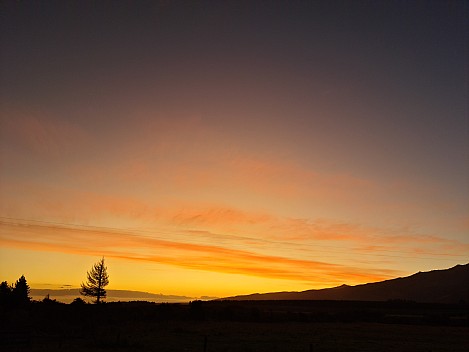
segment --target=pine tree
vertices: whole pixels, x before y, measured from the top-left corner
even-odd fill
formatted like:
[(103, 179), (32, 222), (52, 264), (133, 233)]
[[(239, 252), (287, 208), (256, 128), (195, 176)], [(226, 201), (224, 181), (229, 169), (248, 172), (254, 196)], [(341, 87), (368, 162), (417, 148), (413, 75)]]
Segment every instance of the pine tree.
[(31, 299), (29, 296), (30, 290), (30, 288), (23, 274), (16, 282), (14, 288), (13, 286), (12, 294), (13, 302), (20, 305), (29, 303)]
[(9, 286), (7, 281), (3, 281), (0, 285), (0, 305), (8, 305), (11, 301), (12, 292), (12, 288), (10, 285)]
[(85, 296), (96, 297), (95, 303), (99, 304), (101, 300), (106, 297), (106, 290), (103, 288), (109, 284), (109, 277), (107, 273), (107, 268), (104, 263), (104, 256), (100, 261), (93, 265), (91, 270), (87, 272), (87, 282), (81, 284), (81, 288), (80, 293)]

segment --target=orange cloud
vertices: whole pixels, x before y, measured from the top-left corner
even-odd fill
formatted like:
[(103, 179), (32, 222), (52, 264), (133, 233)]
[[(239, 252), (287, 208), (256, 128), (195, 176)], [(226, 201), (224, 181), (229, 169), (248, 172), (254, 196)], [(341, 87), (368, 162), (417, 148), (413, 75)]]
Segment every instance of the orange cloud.
[(463, 242), (432, 235), (422, 234), (410, 227), (386, 228), (326, 219), (307, 219), (284, 217), (265, 212), (242, 210), (226, 205), (171, 202), (164, 204), (152, 203), (130, 196), (113, 196), (81, 191), (77, 192), (59, 187), (47, 188), (19, 183), (10, 185), (3, 193), (3, 199), (0, 203), (0, 214), (14, 218), (41, 219), (65, 223), (92, 224), (111, 227), (154, 230), (182, 240), (189, 239), (206, 243), (221, 243), (231, 248), (244, 249), (251, 248), (270, 253), (279, 252), (283, 255), (291, 255), (286, 248), (297, 251), (317, 253), (328, 250), (337, 254), (341, 253), (350, 260), (353, 254), (396, 257), (401, 256), (414, 257), (459, 257), (469, 254), (469, 245)]
[(413, 254), (455, 257), (464, 255), (469, 252), (469, 244), (437, 236), (418, 233), (411, 228), (388, 229), (344, 222), (321, 219), (314, 220), (286, 218), (263, 213), (242, 211), (233, 208), (216, 206), (200, 207), (190, 207), (186, 206), (163, 211), (162, 218), (174, 222), (178, 226), (184, 228), (197, 228), (203, 230), (242, 236), (246, 241), (246, 234), (252, 241), (259, 240), (283, 243), (287, 242), (300, 246), (310, 243), (320, 246), (322, 242), (337, 246), (341, 244), (353, 245), (356, 250), (371, 253), (379, 251), (400, 252), (401, 255), (413, 255)]
[[(450, 231), (455, 221), (452, 216), (445, 215), (433, 217), (428, 216), (429, 210), (446, 210), (452, 207), (431, 185), (422, 186), (410, 181), (389, 184), (353, 173), (329, 172), (303, 164), (300, 160), (271, 154), (258, 150), (252, 151), (224, 141), (219, 131), (204, 120), (186, 111), (154, 117), (152, 111), (139, 111), (133, 124), (124, 130), (121, 126), (103, 136), (93, 135), (69, 121), (39, 112), (11, 108), (2, 110), (2, 135), (12, 141), (11, 145), (24, 147), (33, 153), (71, 157), (48, 165), (51, 179), (60, 180), (56, 185), (39, 185), (19, 202), (14, 195), (8, 200), (3, 189), (16, 181), (1, 175), (3, 206), (9, 210), (0, 214), (21, 217), (21, 210), (34, 204), (39, 218), (47, 219), (45, 208), (56, 209), (49, 213), (73, 219), (85, 218), (85, 222), (110, 213), (151, 223), (155, 218), (166, 223), (209, 228), (209, 230), (234, 232), (247, 231), (238, 224), (248, 224), (255, 233), (267, 232), (256, 227), (271, 225), (274, 235), (289, 236), (293, 240), (309, 239), (350, 240), (360, 237), (370, 239), (370, 229), (353, 227), (338, 229), (338, 224), (323, 225), (304, 219), (293, 219), (278, 221), (280, 213), (286, 218), (311, 207), (322, 217), (334, 216), (356, 220), (366, 218), (381, 223), (393, 218), (400, 222), (430, 223), (435, 224), (446, 218), (447, 223), (433, 227)], [(119, 144), (119, 153), (99, 147), (85, 159), (82, 155), (88, 144), (96, 145), (98, 138), (105, 138), (106, 145)], [(194, 209), (177, 210), (171, 215), (172, 208), (180, 199), (190, 199), (195, 205)], [(91, 194), (98, 191), (113, 195), (104, 201), (93, 195), (77, 196), (84, 188)], [(271, 219), (269, 214), (255, 214), (247, 209), (260, 209), (261, 205), (268, 212), (277, 214), (276, 219)], [(9, 153), (3, 153), (8, 167), (17, 162)], [(200, 201), (213, 202), (214, 206), (201, 206)], [(34, 193), (48, 193), (44, 188), (49, 188), (51, 192), (37, 198)], [(166, 203), (154, 201), (161, 197)], [(220, 208), (217, 203), (229, 204)], [(25, 217), (32, 218), (30, 210)], [(92, 214), (91, 209), (101, 208)], [(73, 210), (81, 209), (83, 214)], [(74, 154), (81, 156), (75, 160)]]
[(314, 285), (329, 285), (342, 282), (353, 283), (381, 280), (396, 275), (396, 271), (385, 269), (370, 270), (316, 261), (296, 259), (272, 255), (267, 255), (250, 251), (230, 248), (219, 245), (209, 245), (186, 242), (177, 242), (154, 237), (150, 235), (145, 235), (110, 229), (79, 226), (74, 227), (59, 225), (1, 220), (0, 225), (0, 237), (2, 246), (7, 247), (27, 248), (37, 250), (54, 251), (94, 255), (104, 255), (108, 257), (167, 264), (185, 268), (219, 272), (241, 274), (280, 279), (297, 280), (310, 283)]
[(245, 224), (257, 224), (268, 223), (272, 221), (273, 217), (267, 214), (243, 211), (235, 208), (215, 206), (209, 207), (200, 207), (193, 207), (187, 208), (187, 207), (177, 210), (173, 210), (174, 215), (170, 215), (170, 220), (176, 224), (187, 225), (198, 225), (207, 226), (222, 225)]

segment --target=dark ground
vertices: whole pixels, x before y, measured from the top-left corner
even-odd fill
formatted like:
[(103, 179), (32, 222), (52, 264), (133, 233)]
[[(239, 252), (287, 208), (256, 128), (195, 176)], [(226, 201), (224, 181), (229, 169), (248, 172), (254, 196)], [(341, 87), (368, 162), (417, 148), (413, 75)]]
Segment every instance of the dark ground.
[(433, 305), (404, 302), (270, 301), (258, 302), (194, 302), (190, 304), (157, 304), (142, 302), (112, 303), (98, 305), (69, 305), (54, 303), (35, 303), (22, 307), (1, 307), (0, 350), (5, 351), (203, 351), (217, 352), (266, 351), (410, 351), (451, 351), (469, 351), (468, 309), (466, 305)]

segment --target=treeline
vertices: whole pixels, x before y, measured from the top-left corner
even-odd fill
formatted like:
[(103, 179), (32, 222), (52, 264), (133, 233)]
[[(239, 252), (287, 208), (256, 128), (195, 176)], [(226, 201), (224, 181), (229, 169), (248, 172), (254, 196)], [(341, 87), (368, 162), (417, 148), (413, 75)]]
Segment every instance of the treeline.
[[(24, 275), (22, 275), (15, 283), (10, 285), (7, 281), (1, 282), (0, 287), (0, 306), (10, 306), (14, 307), (21, 306), (25, 306), (33, 302), (30, 296), (30, 288)], [(51, 303), (64, 304), (54, 299), (50, 299), (49, 295), (46, 295), (42, 301), (44, 303)], [(77, 296), (71, 304), (77, 305), (86, 304), (86, 302), (81, 298)]]
[(0, 305), (12, 305), (14, 306), (25, 305), (31, 302), (30, 292), (30, 288), (27, 283), (26, 279), (23, 274), (13, 285), (9, 285), (7, 281), (1, 282), (0, 287)]
[[(97, 298), (93, 302), (98, 304), (103, 302), (106, 297), (106, 290), (103, 288), (109, 284), (109, 278), (103, 256), (103, 258), (94, 265), (91, 270), (87, 272), (87, 279), (86, 283), (82, 283), (80, 292), (82, 295)], [(9, 285), (7, 281), (3, 281), (0, 285), (0, 306), (11, 306), (26, 305), (31, 303), (30, 288), (23, 274), (16, 282), (14, 285)], [(54, 299), (50, 299), (49, 295), (47, 295), (42, 302), (47, 303), (61, 303)], [(86, 303), (82, 298), (78, 297), (71, 303), (80, 305)]]

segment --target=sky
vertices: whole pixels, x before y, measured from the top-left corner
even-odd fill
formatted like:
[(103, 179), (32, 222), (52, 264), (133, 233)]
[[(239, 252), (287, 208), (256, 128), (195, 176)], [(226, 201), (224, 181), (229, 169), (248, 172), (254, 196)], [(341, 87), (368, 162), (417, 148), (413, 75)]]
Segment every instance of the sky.
[(94, 263), (104, 256), (110, 278), (109, 288), (192, 296), (227, 296), (257, 292), (294, 291), (373, 282), (469, 262), (468, 2), (458, 1), (165, 1), (1, 1), (0, 9), (0, 279), (12, 283), (23, 274), (32, 288), (79, 287)]

